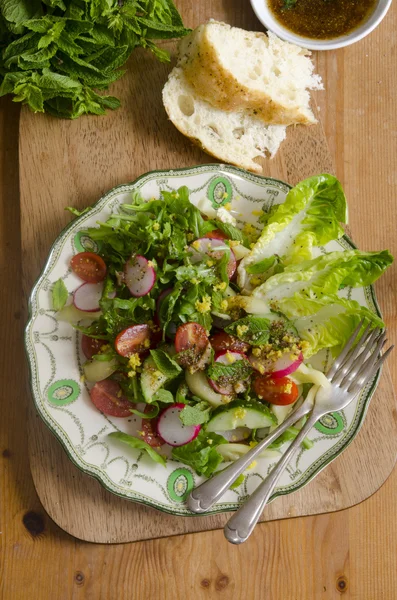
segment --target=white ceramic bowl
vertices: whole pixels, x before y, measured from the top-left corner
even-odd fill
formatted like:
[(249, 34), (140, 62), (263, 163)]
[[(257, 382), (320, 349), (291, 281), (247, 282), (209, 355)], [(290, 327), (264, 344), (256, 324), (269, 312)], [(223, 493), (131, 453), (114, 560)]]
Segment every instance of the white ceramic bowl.
[(354, 43), (360, 40), (366, 36), (376, 28), (385, 16), (391, 4), (392, 0), (378, 0), (376, 8), (370, 17), (358, 27), (346, 35), (327, 40), (318, 40), (302, 36), (294, 33), (282, 25), (273, 15), (268, 6), (268, 0), (250, 0), (253, 9), (260, 22), (268, 29), (284, 40), (312, 50), (328, 50), (345, 47)]

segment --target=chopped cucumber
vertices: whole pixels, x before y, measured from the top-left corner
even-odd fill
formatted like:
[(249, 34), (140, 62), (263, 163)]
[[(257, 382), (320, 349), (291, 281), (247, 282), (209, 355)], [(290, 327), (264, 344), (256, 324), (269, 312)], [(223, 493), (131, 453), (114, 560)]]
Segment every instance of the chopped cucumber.
[(215, 407), (223, 405), (222, 399), (222, 395), (215, 392), (208, 382), (206, 375), (203, 371), (196, 371), (195, 373), (191, 373), (186, 369), (185, 374), (186, 382), (192, 394), (199, 397), (201, 399), (206, 401)]
[[(233, 443), (229, 443), (227, 444), (222, 444), (217, 447), (217, 451), (222, 455), (225, 461), (235, 461), (250, 451), (251, 447), (245, 444)], [(259, 458), (279, 458), (281, 453), (277, 450), (266, 448), (260, 453)]]
[(215, 410), (211, 419), (206, 426), (206, 430), (210, 432), (218, 432), (232, 430), (238, 427), (247, 427), (251, 429), (256, 429), (271, 426), (276, 420), (274, 416), (266, 406), (258, 402), (252, 401), (246, 402), (239, 400), (235, 400), (228, 404), (220, 407)]
[(167, 376), (160, 372), (157, 367), (152, 357), (150, 355), (144, 362), (141, 377), (141, 385), (142, 391), (144, 398), (147, 403), (152, 403), (154, 394), (167, 382)]

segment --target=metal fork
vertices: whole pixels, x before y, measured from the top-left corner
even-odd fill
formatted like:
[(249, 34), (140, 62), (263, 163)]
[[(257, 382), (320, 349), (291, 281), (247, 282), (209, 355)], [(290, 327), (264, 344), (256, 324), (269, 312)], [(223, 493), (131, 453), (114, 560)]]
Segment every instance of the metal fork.
[[(378, 354), (384, 343), (385, 335), (378, 330), (369, 331), (369, 326), (364, 332), (359, 343), (352, 349), (358, 335), (362, 328), (362, 321), (348, 341), (342, 352), (333, 364), (327, 375), (328, 379), (334, 384), (341, 383), (338, 387), (342, 392), (343, 406), (335, 405), (334, 394), (329, 400), (330, 406), (325, 407), (324, 398), (322, 403), (316, 399), (316, 409), (312, 414), (305, 426), (276, 467), (269, 476), (254, 493), (244, 506), (234, 515), (225, 528), (225, 536), (233, 543), (240, 543), (247, 539), (255, 525), (282, 472), (308, 431), (318, 419), (329, 412), (343, 408), (357, 395), (360, 390), (375, 373), (390, 352), (392, 347), (378, 360)], [(236, 479), (252, 462), (256, 457), (288, 428), (304, 416), (311, 412), (313, 408), (313, 397), (319, 388), (313, 386), (311, 392), (301, 406), (296, 410), (271, 434), (245, 455), (213, 478), (205, 482), (191, 492), (187, 502), (189, 509), (196, 513), (204, 513), (217, 501), (218, 501)], [(370, 346), (375, 348), (373, 354), (366, 360)], [(359, 378), (352, 384), (354, 377)], [(265, 483), (268, 490), (264, 489)]]
[(326, 375), (331, 384), (328, 390), (321, 386), (315, 396), (313, 409), (307, 421), (276, 466), (245, 503), (231, 518), (225, 526), (224, 531), (225, 536), (231, 543), (239, 544), (247, 540), (254, 528), (283, 471), (299, 447), (305, 436), (319, 419), (330, 412), (341, 410), (347, 406), (360, 392), (381, 366), (393, 348), (392, 345), (381, 357), (379, 354), (386, 340), (386, 331), (366, 329), (357, 345), (353, 347), (362, 326), (361, 322), (342, 351), (329, 370)]

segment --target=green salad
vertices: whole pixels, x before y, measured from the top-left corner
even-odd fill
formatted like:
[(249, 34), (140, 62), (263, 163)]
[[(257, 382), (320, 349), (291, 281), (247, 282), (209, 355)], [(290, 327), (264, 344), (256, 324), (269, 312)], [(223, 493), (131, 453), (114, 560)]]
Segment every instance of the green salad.
[[(109, 436), (145, 452), (157, 463), (165, 464), (167, 455), (188, 465), (200, 475), (210, 476), (226, 462), (237, 459), (277, 426), (310, 393), (313, 385), (327, 384), (324, 374), (310, 365), (311, 358), (324, 349), (336, 356), (360, 321), (372, 327), (384, 327), (380, 317), (339, 291), (372, 284), (393, 261), (389, 251), (363, 252), (358, 250), (326, 252), (323, 245), (344, 235), (341, 224), (347, 221), (347, 205), (341, 185), (333, 175), (320, 175), (301, 182), (289, 192), (284, 203), (261, 215), (262, 231), (259, 235), (251, 225), (239, 230), (230, 208), (219, 209), (215, 218), (210, 218), (190, 202), (188, 188), (161, 192), (161, 198), (143, 199), (138, 192), (105, 222), (84, 232), (98, 244), (98, 252), (82, 252), (72, 257), (70, 267), (82, 281), (70, 298), (61, 279), (53, 288), (53, 302), (60, 318), (72, 322), (81, 335), (82, 350), (86, 359), (83, 369), (94, 407), (117, 420), (135, 415), (142, 421), (137, 432), (123, 433), (116, 431)], [(283, 443), (296, 437), (302, 424), (289, 428), (263, 455), (273, 456)], [(309, 438), (302, 445), (310, 449)]]

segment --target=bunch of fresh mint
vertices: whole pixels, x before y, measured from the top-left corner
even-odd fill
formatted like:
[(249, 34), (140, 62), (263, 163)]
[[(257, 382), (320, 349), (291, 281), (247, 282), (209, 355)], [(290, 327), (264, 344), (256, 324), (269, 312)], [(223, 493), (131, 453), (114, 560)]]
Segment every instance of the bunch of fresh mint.
[(150, 49), (161, 61), (169, 61), (168, 54), (156, 46), (153, 40), (182, 37), (189, 31), (184, 27), (179, 13), (171, 0), (0, 0), (0, 96), (13, 93), (14, 101), (26, 104), (35, 112), (47, 112), (58, 117), (75, 119), (84, 114), (104, 115), (106, 108), (117, 109), (121, 102), (113, 96), (101, 95), (98, 91), (107, 90), (110, 84), (120, 78), (126, 72), (119, 68), (124, 65), (134, 48), (138, 46)]

